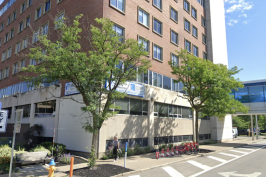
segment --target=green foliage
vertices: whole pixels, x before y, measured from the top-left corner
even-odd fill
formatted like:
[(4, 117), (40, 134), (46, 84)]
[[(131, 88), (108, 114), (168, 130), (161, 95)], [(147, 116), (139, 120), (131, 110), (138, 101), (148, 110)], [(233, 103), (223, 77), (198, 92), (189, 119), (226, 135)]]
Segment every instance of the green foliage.
[(59, 158), (60, 162), (67, 164), (70, 164), (71, 160), (71, 155), (69, 154), (62, 154)]
[(174, 146), (173, 145), (171, 142), (168, 146), (169, 150), (170, 149)]
[(12, 148), (11, 148), (7, 145), (4, 145), (0, 146), (0, 157), (11, 156), (11, 154)]
[(200, 144), (204, 145), (214, 144), (218, 143), (211, 139), (208, 141), (206, 141)]
[(160, 149), (165, 149), (166, 151), (167, 145), (165, 144), (161, 144), (159, 149), (162, 150)]
[(122, 153), (118, 153), (118, 156), (119, 158), (124, 157), (125, 153), (125, 149), (123, 148), (121, 148)]
[(109, 159), (114, 158), (113, 151), (112, 150), (108, 150), (106, 153), (107, 158)]
[(104, 156), (100, 159), (105, 160), (109, 159), (108, 158), (108, 156), (106, 155), (102, 155)]
[[(250, 115), (241, 115), (237, 116), (233, 116), (233, 127), (237, 127), (238, 130), (242, 130), (243, 128), (245, 130), (250, 128), (251, 124), (251, 119)], [(266, 116), (264, 115), (258, 115), (258, 125), (260, 129), (261, 130), (262, 130), (266, 129)], [(255, 115), (254, 117), (253, 115), (253, 126), (256, 127)]]
[(146, 146), (144, 149), (145, 152), (148, 153), (152, 150), (151, 149), (150, 146)]
[(66, 151), (66, 145), (59, 143), (54, 143), (54, 150), (53, 147), (53, 143), (51, 142), (45, 142), (41, 143), (41, 146), (46, 147), (44, 148), (48, 149), (51, 153), (53, 149), (54, 154), (53, 152), (54, 156), (55, 155), (57, 144), (58, 146), (58, 153), (59, 157), (60, 155), (65, 153)]
[[(11, 156), (3, 156), (1, 157), (0, 155), (0, 172), (3, 171), (5, 173), (9, 172), (10, 166), (10, 164)], [(12, 171), (15, 171), (15, 167), (16, 165), (13, 159), (13, 162)]]
[(181, 142), (180, 146), (181, 145), (184, 146), (185, 144), (185, 142)]
[(37, 143), (38, 145), (39, 139), (38, 137), (40, 137), (41, 133), (43, 130), (43, 126), (40, 124), (35, 124), (35, 125), (29, 128), (28, 131), (27, 131), (22, 135), (24, 135), (24, 139), (28, 142), (32, 142), (30, 144), (31, 147), (34, 147)]
[(40, 145), (37, 146), (29, 151), (30, 152), (36, 152), (47, 151), (48, 155), (51, 155), (51, 152), (47, 149), (44, 147)]
[[(88, 116), (86, 121), (82, 127), (87, 131), (93, 133), (94, 139), (97, 135), (98, 130), (100, 129), (104, 121), (115, 114), (109, 111), (113, 106), (113, 101), (124, 97), (126, 94), (116, 91), (117, 87), (127, 81), (135, 79), (137, 73), (136, 66), (139, 73), (147, 71), (151, 64), (150, 60), (146, 57), (148, 53), (144, 49), (135, 39), (122, 39), (113, 29), (113, 23), (107, 18), (95, 19), (96, 25), (89, 25), (89, 30), (83, 31), (79, 22), (83, 15), (77, 15), (72, 24), (66, 24), (60, 23), (58, 31), (58, 38), (53, 37), (51, 40), (46, 36), (39, 36), (39, 42), (40, 46), (31, 48), (28, 57), (42, 64), (36, 65), (29, 65), (22, 70), (28, 73), (34, 73), (39, 77), (32, 77), (28, 74), (22, 78), (32, 83), (37, 86), (44, 82), (51, 83), (58, 80), (66, 80), (72, 82), (74, 87), (80, 92), (85, 106), (80, 109), (84, 112), (88, 112), (93, 116)], [(123, 69), (117, 66), (123, 61)], [(47, 55), (41, 54), (44, 48)], [(108, 83), (108, 89), (105, 88), (105, 83)], [(98, 141), (94, 141), (93, 144), (96, 145)]]
[(93, 168), (96, 164), (96, 160), (97, 158), (94, 147), (92, 144), (91, 149), (90, 155), (88, 161), (89, 163), (88, 164), (89, 168)]
[(127, 156), (131, 156), (135, 155), (134, 150), (130, 148), (128, 148), (127, 155)]
[(229, 94), (234, 90), (244, 87), (239, 80), (234, 78), (234, 75), (241, 71), (235, 67), (228, 69), (226, 65), (219, 64), (215, 64), (208, 60), (204, 60), (193, 55), (188, 53), (186, 50), (181, 50), (181, 52), (177, 52), (178, 56), (181, 61), (181, 65), (172, 63), (170, 60), (169, 63), (172, 69), (172, 74), (176, 75), (177, 79), (177, 82), (182, 82), (184, 86), (184, 94), (180, 94), (178, 96), (188, 100), (192, 108), (196, 113), (196, 122), (195, 126), (196, 132), (194, 137), (197, 137), (197, 143), (198, 141), (198, 123), (199, 113), (201, 112), (203, 116), (210, 115), (212, 116), (223, 117), (227, 114), (235, 114), (236, 112), (240, 112), (247, 113), (248, 108), (238, 101), (234, 99), (235, 98)]

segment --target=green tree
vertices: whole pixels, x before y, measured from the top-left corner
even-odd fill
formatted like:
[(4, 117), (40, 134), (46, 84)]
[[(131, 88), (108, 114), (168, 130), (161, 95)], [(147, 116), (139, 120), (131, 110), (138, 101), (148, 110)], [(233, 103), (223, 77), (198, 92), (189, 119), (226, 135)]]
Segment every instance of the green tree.
[[(31, 82), (35, 85), (45, 82), (53, 82), (58, 79), (71, 81), (75, 87), (80, 93), (82, 97), (82, 102), (69, 97), (78, 103), (85, 104), (81, 109), (89, 115), (86, 121), (82, 126), (87, 132), (93, 133), (92, 144), (98, 156), (98, 133), (104, 121), (116, 113), (109, 112), (110, 108), (114, 108), (113, 104), (115, 100), (123, 98), (126, 94), (116, 91), (119, 85), (123, 84), (127, 81), (134, 80), (137, 74), (146, 71), (151, 65), (143, 46), (133, 39), (128, 39), (116, 33), (113, 29), (114, 24), (109, 20), (104, 18), (100, 19), (95, 19), (97, 25), (87, 24), (84, 23), (82, 27), (87, 25), (89, 29), (82, 30), (80, 22), (81, 14), (74, 19), (73, 23), (67, 24), (64, 18), (64, 23), (60, 22), (55, 22), (59, 26), (58, 33), (58, 39), (53, 41), (46, 36), (39, 36), (39, 46), (30, 49), (29, 58), (41, 64), (35, 65), (30, 65), (23, 70), (29, 73), (36, 73), (37, 77), (24, 77), (24, 79)], [(46, 49), (46, 56), (41, 52)]]
[(214, 64), (208, 60), (204, 60), (193, 55), (188, 53), (186, 50), (182, 50), (176, 53), (181, 61), (181, 65), (170, 61), (169, 63), (172, 69), (172, 73), (178, 77), (177, 82), (182, 82), (184, 86), (184, 93), (179, 93), (178, 96), (188, 100), (197, 117), (192, 118), (196, 120), (193, 121), (193, 140), (199, 142), (198, 129), (198, 120), (200, 111), (203, 115), (209, 115), (213, 116), (222, 117), (228, 114), (233, 114), (237, 112), (241, 112), (246, 113), (248, 110), (248, 108), (238, 101), (233, 98), (230, 94), (232, 89), (242, 88), (243, 86), (239, 80), (234, 78), (233, 75), (237, 74), (240, 70), (235, 67), (231, 69), (228, 69), (227, 66), (220, 64)]

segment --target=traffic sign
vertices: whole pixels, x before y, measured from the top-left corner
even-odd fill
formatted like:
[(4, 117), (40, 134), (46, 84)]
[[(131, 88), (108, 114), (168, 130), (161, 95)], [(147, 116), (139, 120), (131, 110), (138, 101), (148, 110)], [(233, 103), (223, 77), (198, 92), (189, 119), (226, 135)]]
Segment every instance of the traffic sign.
[(6, 110), (0, 110), (0, 133), (5, 133), (6, 132), (7, 122), (8, 111)]

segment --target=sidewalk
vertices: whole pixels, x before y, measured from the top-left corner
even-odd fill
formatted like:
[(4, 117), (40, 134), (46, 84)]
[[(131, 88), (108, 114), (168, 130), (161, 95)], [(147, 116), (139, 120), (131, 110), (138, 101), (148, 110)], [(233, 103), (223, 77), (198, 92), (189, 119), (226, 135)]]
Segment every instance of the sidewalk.
[[(166, 158), (162, 158), (158, 160), (155, 157), (156, 153), (151, 153), (147, 154), (140, 155), (127, 157), (126, 166), (128, 168), (134, 170), (134, 172), (139, 171), (143, 171), (152, 168), (186, 160), (191, 159), (197, 157), (201, 155), (184, 155), (173, 157)], [(206, 145), (201, 145), (199, 149), (203, 149), (210, 150), (216, 152), (227, 150), (236, 147), (259, 142), (266, 139), (261, 139), (252, 141), (251, 138), (245, 137), (240, 137), (233, 141), (225, 142), (216, 144)], [(29, 165), (31, 166), (26, 166), (21, 169), (19, 173), (13, 173), (11, 177), (18, 177), (27, 176), (31, 177), (36, 176), (42, 176), (46, 177), (48, 175), (48, 171), (45, 169), (49, 166), (41, 165)], [(103, 160), (98, 160), (97, 163), (98, 165), (103, 164), (109, 164), (116, 165), (124, 167), (124, 158), (122, 158), (113, 163), (113, 159)], [(69, 176), (63, 173), (69, 171), (71, 165), (65, 165), (67, 166), (57, 167), (55, 174), (55, 177)], [(78, 164), (74, 165), (74, 169), (77, 169), (87, 167), (87, 163)], [(8, 177), (8, 174), (4, 175), (0, 175), (0, 177)], [(116, 176), (122, 176), (122, 174)], [(260, 137), (263, 138), (265, 137)]]

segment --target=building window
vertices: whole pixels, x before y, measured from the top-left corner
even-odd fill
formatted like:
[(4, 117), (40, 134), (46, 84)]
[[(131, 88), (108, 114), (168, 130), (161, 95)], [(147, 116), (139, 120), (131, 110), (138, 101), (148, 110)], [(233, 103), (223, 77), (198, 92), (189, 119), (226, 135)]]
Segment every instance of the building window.
[(190, 42), (187, 40), (185, 40), (185, 47), (188, 52), (191, 53), (191, 42)]
[(198, 38), (198, 29), (194, 26), (193, 25), (192, 35), (197, 38)]
[(154, 44), (153, 47), (153, 58), (157, 59), (162, 61), (162, 57), (163, 59), (162, 55), (163, 49), (157, 45)]
[(207, 61), (207, 53), (205, 52), (203, 52), (203, 59), (206, 59)]
[(4, 78), (8, 78), (9, 76), (9, 67), (6, 67), (4, 75)]
[(28, 0), (28, 7), (32, 5), (32, 0)]
[(179, 66), (179, 59), (176, 55), (172, 54), (171, 53), (172, 65), (176, 67), (177, 66)]
[(12, 18), (13, 22), (15, 20), (17, 15), (17, 11), (14, 11), (13, 14), (13, 20)]
[(58, 15), (57, 14), (56, 21), (55, 29), (59, 28), (64, 22), (64, 13), (63, 12), (61, 13)]
[(167, 77), (168, 76), (163, 76), (163, 89), (171, 90), (171, 78)]
[(19, 71), (22, 71), (22, 68), (25, 67), (25, 59), (22, 59), (20, 62), (19, 67)]
[(21, 117), (25, 118), (29, 118), (30, 116), (31, 105), (29, 103), (28, 105), (18, 106), (17, 105), (16, 110), (19, 109), (23, 109), (23, 116)]
[(2, 61), (5, 61), (7, 56), (7, 51), (4, 51), (2, 54)]
[(41, 6), (37, 8), (36, 11), (36, 19), (40, 18), (41, 16), (42, 11), (42, 7)]
[(20, 33), (23, 29), (23, 21), (19, 23), (19, 31)]
[(35, 59), (31, 59), (30, 61), (30, 65), (36, 65), (36, 60)]
[(188, 12), (190, 12), (190, 3), (186, 0), (184, 0), (184, 9)]
[(112, 6), (117, 9), (123, 12), (125, 12), (125, 0), (111, 0), (111, 4), (110, 2), (111, 6)]
[(139, 44), (142, 44), (144, 48), (144, 51), (145, 49), (148, 53), (149, 51), (149, 47), (150, 43), (149, 40), (147, 40), (141, 37), (139, 37)]
[(51, 117), (55, 115), (56, 106), (56, 102), (55, 100), (53, 101), (49, 101), (38, 103), (35, 104), (35, 117)]
[(26, 48), (27, 48), (28, 41), (28, 37), (27, 37), (23, 39), (22, 44), (22, 50)]
[(42, 27), (42, 35), (48, 35), (48, 23), (44, 25)]
[(192, 9), (192, 13), (191, 14), (193, 18), (197, 19), (197, 11), (193, 6)]
[(141, 9), (139, 9), (139, 17), (138, 15), (139, 19), (138, 17), (139, 24), (140, 23), (148, 27), (149, 27), (149, 14), (143, 10)]
[(16, 53), (20, 52), (21, 50), (21, 42), (18, 42), (16, 45)]
[(161, 22), (154, 18), (153, 21), (153, 31), (161, 35), (162, 35), (162, 22)]
[(157, 73), (153, 72), (153, 78), (152, 76), (153, 80), (153, 86), (159, 87), (162, 88), (162, 75)]
[(124, 28), (121, 27), (115, 24), (114, 23), (113, 30), (118, 34), (116, 35), (120, 36), (120, 41), (124, 41)]
[(171, 42), (177, 45), (178, 45), (178, 33), (174, 32), (176, 31), (171, 30)]
[(153, 5), (160, 9), (162, 9), (162, 0), (153, 0)]
[(35, 31), (33, 35), (33, 43), (36, 43), (39, 39), (39, 29)]
[(24, 3), (26, 2), (22, 3), (21, 8), (21, 13), (23, 13), (25, 11), (26, 7), (26, 3)]
[(30, 24), (30, 16), (29, 16), (27, 17), (26, 18), (26, 22), (25, 27), (28, 27)]
[(12, 15), (8, 16), (7, 23), (8, 26), (11, 22), (11, 16)]
[(50, 10), (51, 6), (51, 1), (49, 0), (45, 2), (45, 9), (44, 13), (45, 13)]
[(0, 73), (0, 80), (4, 79), (4, 70), (1, 70)]
[(0, 32), (4, 30), (4, 22), (2, 22), (0, 26)]
[(0, 48), (2, 44), (2, 39), (0, 37)]
[(190, 28), (190, 22), (189, 21), (185, 19), (185, 31), (186, 29), (189, 33), (191, 31)]
[(7, 54), (7, 58), (10, 58), (12, 53), (12, 47), (11, 47), (9, 48), (8, 49)]
[(15, 64), (14, 62), (13, 69), (13, 74), (19, 73), (18, 72), (19, 70), (18, 63), (17, 61)]
[(198, 52), (198, 47), (194, 45), (193, 46), (193, 54), (198, 57), (199, 57)]
[(178, 20), (178, 12), (176, 10), (171, 7), (171, 19), (175, 21), (176, 23)]
[(14, 29), (15, 28), (11, 29), (10, 34), (10, 38), (11, 40), (14, 36)]
[(7, 32), (5, 35), (5, 43), (8, 42), (9, 38), (9, 34)]
[(206, 20), (203, 16), (201, 19), (202, 19), (202, 26), (205, 27), (206, 27)]
[(202, 34), (202, 40), (203, 44), (207, 45), (205, 44), (207, 44), (207, 40), (206, 35)]

